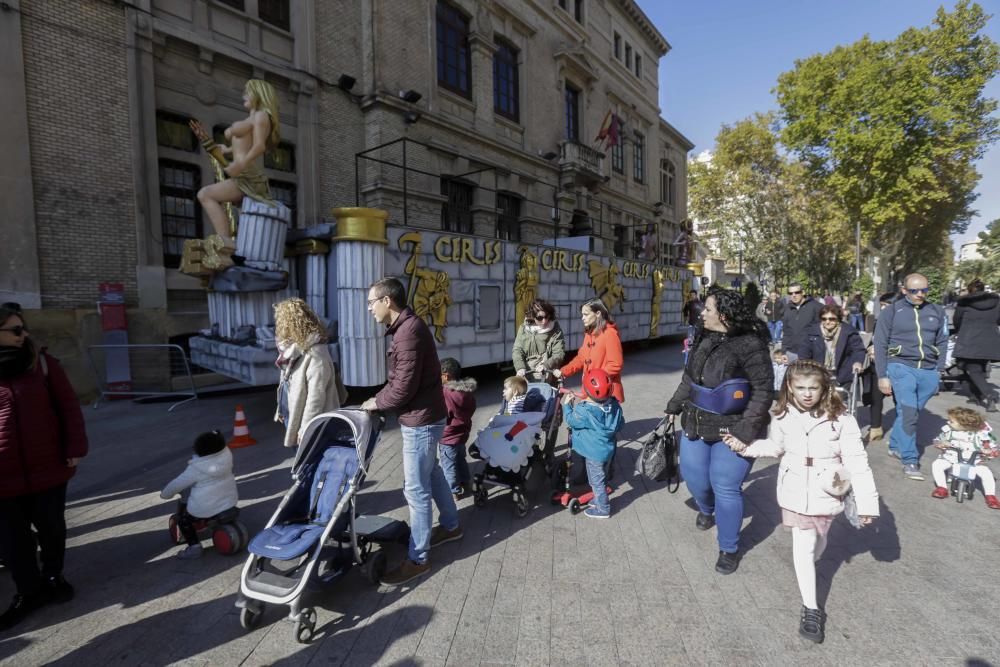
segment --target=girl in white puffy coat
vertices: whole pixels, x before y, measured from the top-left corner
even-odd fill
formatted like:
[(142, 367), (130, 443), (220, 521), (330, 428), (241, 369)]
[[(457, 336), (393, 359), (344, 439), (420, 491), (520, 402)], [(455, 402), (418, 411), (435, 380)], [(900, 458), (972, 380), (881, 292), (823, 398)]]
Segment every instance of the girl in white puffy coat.
[(202, 556), (202, 547), (194, 525), (198, 519), (208, 519), (236, 506), (238, 501), (237, 484), (232, 470), (233, 460), (222, 434), (217, 430), (198, 435), (194, 445), (195, 455), (191, 458), (184, 472), (168, 484), (161, 493), (161, 498), (168, 499), (191, 488), (186, 500), (182, 505), (178, 520), (178, 527), (188, 546), (176, 555), (184, 560)]
[(798, 360), (789, 365), (778, 398), (767, 439), (755, 441), (748, 445), (729, 435), (722, 438), (730, 448), (745, 457), (780, 457), (777, 479), (777, 499), (782, 511), (782, 523), (792, 529), (794, 566), (803, 604), (800, 620), (800, 635), (816, 643), (823, 642), (825, 615), (817, 605), (815, 565), (826, 547), (829, 528), (835, 516), (844, 510), (844, 495), (853, 487), (861, 525), (868, 525), (879, 513), (879, 499), (856, 419), (848, 414), (831, 377), (821, 364), (808, 360)]

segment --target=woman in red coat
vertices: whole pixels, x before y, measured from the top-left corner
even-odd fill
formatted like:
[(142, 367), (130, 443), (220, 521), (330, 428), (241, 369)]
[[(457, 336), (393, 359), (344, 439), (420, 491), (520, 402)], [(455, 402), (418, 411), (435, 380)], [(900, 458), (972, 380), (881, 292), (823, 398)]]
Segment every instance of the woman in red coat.
[[(78, 460), (87, 454), (88, 446), (82, 412), (75, 394), (64, 371), (54, 358), (37, 349), (28, 333), (18, 304), (7, 303), (0, 306), (0, 554), (12, 574), (17, 591), (10, 606), (0, 617), (0, 632), (14, 626), (36, 609), (50, 602), (65, 602), (73, 598), (73, 589), (62, 576), (66, 540), (65, 505), (67, 482), (74, 475)], [(41, 550), (41, 572), (37, 560), (38, 546)]]
[(621, 403), (625, 402), (621, 378), (623, 364), (623, 354), (619, 332), (605, 304), (599, 299), (593, 299), (581, 306), (581, 317), (585, 331), (584, 340), (576, 356), (555, 373), (558, 377), (566, 377), (598, 368), (606, 372), (612, 383), (612, 395)]

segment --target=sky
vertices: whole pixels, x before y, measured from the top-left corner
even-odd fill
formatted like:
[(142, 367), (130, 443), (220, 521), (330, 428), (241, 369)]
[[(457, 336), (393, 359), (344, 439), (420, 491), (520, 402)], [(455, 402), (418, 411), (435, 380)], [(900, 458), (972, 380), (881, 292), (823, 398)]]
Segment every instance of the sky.
[[(920, 0), (703, 0), (638, 0), (641, 7), (671, 45), (671, 51), (659, 62), (660, 104), (664, 118), (696, 144), (691, 156), (711, 148), (722, 124), (732, 124), (755, 113), (778, 109), (772, 90), (780, 73), (794, 68), (795, 60), (826, 52), (840, 44), (850, 44), (867, 34), (875, 40), (892, 39), (910, 26), (929, 26), (942, 2)], [(973, 205), (977, 212), (965, 233), (951, 236), (955, 251), (965, 242), (974, 240), (989, 222), (1000, 217), (1000, 144), (995, 144), (976, 166), (982, 177), (976, 192), (980, 195)], [(977, 0), (992, 18), (985, 31), (992, 39), (1000, 42), (1000, 0)], [(1000, 77), (993, 79), (986, 87), (986, 96), (1000, 99)], [(953, 0), (943, 4), (950, 9), (955, 5)]]

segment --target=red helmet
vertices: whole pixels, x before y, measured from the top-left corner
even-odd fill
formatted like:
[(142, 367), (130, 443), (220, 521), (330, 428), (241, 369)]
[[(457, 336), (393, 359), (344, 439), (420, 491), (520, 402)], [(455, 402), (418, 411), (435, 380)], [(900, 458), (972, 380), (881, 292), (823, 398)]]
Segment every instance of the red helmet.
[(583, 376), (582, 382), (584, 390), (588, 396), (597, 401), (605, 401), (612, 395), (612, 383), (608, 374), (603, 370), (598, 368), (587, 371)]

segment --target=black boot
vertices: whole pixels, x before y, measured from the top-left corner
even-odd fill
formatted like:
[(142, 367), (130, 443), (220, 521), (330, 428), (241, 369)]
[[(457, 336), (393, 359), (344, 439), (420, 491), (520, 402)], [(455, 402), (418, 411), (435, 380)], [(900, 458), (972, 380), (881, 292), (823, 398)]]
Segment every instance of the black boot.
[(56, 575), (45, 576), (44, 583), (48, 591), (50, 601), (56, 603), (64, 603), (73, 599), (75, 593), (73, 588), (60, 573)]
[(992, 413), (998, 412), (997, 403), (997, 399), (993, 397), (989, 397), (985, 399), (984, 406), (986, 411)]
[(715, 519), (714, 515), (706, 514), (699, 512), (696, 518), (696, 526), (698, 529), (703, 531), (711, 529), (715, 524)]
[(822, 643), (824, 640), (824, 632), (825, 614), (821, 610), (808, 608), (803, 605), (801, 612), (799, 634), (805, 638), (816, 643)]
[(0, 632), (4, 631), (15, 626), (25, 619), (30, 613), (46, 604), (47, 600), (47, 594), (43, 589), (37, 592), (29, 595), (16, 594), (7, 610), (0, 617)]
[(716, 571), (722, 574), (727, 575), (736, 571), (739, 565), (741, 559), (741, 555), (739, 552), (731, 553), (720, 551), (718, 559), (715, 567)]

